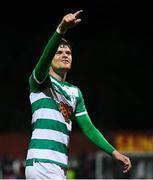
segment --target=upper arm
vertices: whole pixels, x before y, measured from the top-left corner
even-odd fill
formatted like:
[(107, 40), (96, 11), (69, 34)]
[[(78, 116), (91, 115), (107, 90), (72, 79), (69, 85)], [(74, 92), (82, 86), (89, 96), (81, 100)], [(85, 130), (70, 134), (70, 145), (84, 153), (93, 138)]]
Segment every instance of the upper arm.
[(61, 39), (63, 36), (63, 35), (56, 32), (55, 32), (48, 42), (39, 60), (34, 69), (34, 75), (36, 80), (41, 84), (46, 78), (49, 72), (49, 69), (51, 65), (52, 59), (53, 59), (56, 52), (60, 43)]
[(85, 134), (86, 133), (89, 132), (93, 127), (94, 129), (94, 126), (88, 114), (84, 114), (84, 115), (76, 117), (76, 120), (79, 126), (82, 130)]

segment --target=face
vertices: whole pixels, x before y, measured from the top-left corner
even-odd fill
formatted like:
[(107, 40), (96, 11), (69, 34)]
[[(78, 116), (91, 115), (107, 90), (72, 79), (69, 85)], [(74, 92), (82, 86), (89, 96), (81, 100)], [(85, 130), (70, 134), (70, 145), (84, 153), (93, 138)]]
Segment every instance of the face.
[(54, 71), (58, 72), (62, 71), (60, 72), (68, 72), (70, 70), (72, 62), (72, 54), (71, 50), (68, 46), (64, 45), (60, 45), (52, 61), (52, 64), (51, 65), (54, 70)]

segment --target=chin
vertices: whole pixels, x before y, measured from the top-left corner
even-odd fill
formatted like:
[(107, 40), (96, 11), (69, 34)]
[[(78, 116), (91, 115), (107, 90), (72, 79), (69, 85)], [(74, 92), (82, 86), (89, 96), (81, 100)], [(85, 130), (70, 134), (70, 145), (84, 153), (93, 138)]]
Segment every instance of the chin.
[(69, 68), (62, 68), (62, 71), (67, 72), (71, 69)]
[(62, 70), (69, 71), (71, 68), (72, 67), (68, 65), (68, 66), (61, 67)]

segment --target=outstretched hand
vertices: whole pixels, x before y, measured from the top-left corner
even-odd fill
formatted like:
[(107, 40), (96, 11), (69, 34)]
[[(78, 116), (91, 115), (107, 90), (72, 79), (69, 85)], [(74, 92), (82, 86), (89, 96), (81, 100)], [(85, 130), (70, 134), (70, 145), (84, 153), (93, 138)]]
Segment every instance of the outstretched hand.
[(125, 173), (129, 172), (129, 171), (131, 168), (131, 163), (130, 159), (126, 156), (122, 154), (115, 150), (114, 152), (113, 150), (112, 156), (116, 159), (120, 161), (123, 165), (123, 173)]
[(62, 20), (58, 26), (58, 28), (61, 33), (65, 33), (68, 29), (72, 28), (79, 24), (81, 21), (80, 17), (79, 19), (80, 14), (84, 11), (82, 10), (80, 10), (76, 12), (72, 14), (73, 13), (70, 13), (64, 16)]

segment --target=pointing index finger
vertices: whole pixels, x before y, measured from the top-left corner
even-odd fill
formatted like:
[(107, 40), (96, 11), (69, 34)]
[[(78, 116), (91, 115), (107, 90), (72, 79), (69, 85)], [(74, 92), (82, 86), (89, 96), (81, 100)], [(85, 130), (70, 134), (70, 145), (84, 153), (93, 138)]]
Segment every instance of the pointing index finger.
[(80, 10), (76, 12), (75, 11), (74, 15), (76, 18), (84, 11), (82, 10)]

